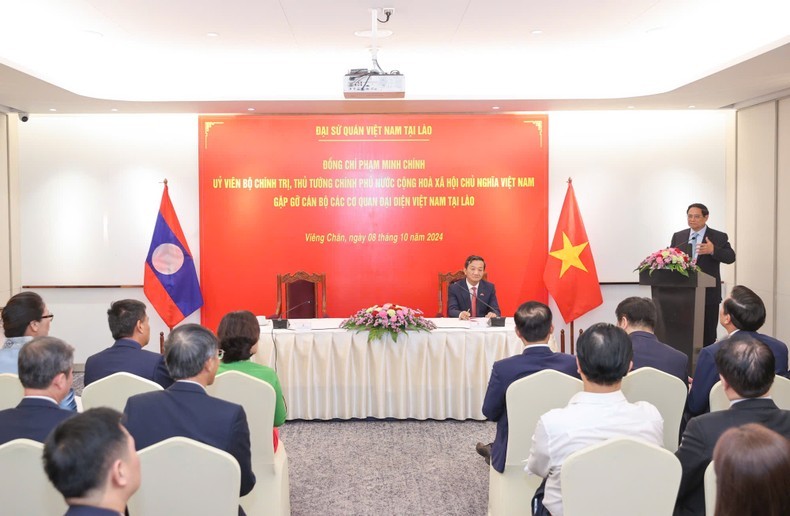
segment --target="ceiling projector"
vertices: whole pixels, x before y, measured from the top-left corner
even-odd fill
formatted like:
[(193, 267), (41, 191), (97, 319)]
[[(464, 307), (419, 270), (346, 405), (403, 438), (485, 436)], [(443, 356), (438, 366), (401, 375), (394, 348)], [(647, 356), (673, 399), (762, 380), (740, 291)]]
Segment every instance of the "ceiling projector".
[(343, 89), (345, 98), (352, 99), (371, 99), (404, 98), (405, 92), (405, 76), (396, 70), (389, 73), (385, 73), (374, 70), (362, 69), (352, 69), (344, 76)]

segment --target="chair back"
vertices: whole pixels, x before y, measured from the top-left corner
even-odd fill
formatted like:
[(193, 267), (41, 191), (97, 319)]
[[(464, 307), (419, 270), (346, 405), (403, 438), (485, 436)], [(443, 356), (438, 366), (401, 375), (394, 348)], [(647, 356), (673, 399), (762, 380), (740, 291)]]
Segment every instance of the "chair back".
[(780, 409), (786, 410), (790, 410), (790, 379), (777, 375), (771, 388), (769, 394)]
[(603, 514), (610, 516), (629, 516), (636, 514), (643, 516), (664, 516), (672, 514), (678, 492), (682, 471), (680, 463), (674, 454), (663, 448), (629, 437), (618, 437), (578, 450), (566, 458), (561, 469), (561, 486), (564, 515), (569, 516)]
[(276, 401), (276, 394), (273, 387), (265, 381), (237, 371), (228, 371), (216, 376), (213, 384), (207, 388), (209, 394), (218, 398), (241, 405), (245, 411), (250, 432), (252, 469), (256, 476), (256, 484), (252, 491), (241, 498), (241, 505), (249, 515), (258, 514), (268, 514), (286, 516), (290, 514), (290, 494), (287, 456), (284, 443), (280, 440), (276, 454), (273, 449), (272, 433)]
[(0, 446), (0, 477), (0, 497), (3, 514), (16, 515), (29, 514), (34, 515), (64, 514), (68, 508), (62, 496), (49, 481), (42, 465), (43, 444), (29, 439), (15, 439)]
[(124, 411), (127, 399), (131, 396), (153, 391), (163, 390), (162, 386), (150, 380), (125, 372), (118, 372), (96, 381), (85, 387), (82, 393), (82, 405), (85, 410), (102, 406), (112, 408), (120, 412)]
[(540, 417), (551, 409), (565, 407), (572, 396), (583, 389), (582, 381), (555, 370), (543, 370), (513, 382), (507, 389), (506, 400), (509, 426), (505, 470), (502, 474), (489, 467), (489, 493), (488, 512), (490, 516), (504, 515), (511, 516), (531, 514), (530, 502), (542, 478), (524, 472), (524, 461), (529, 455), (535, 428)]
[[(780, 375), (776, 375), (772, 386), (768, 393), (778, 408), (785, 410), (790, 410), (790, 380)], [(730, 406), (730, 402), (725, 393), (720, 380), (713, 387), (709, 395), (710, 411), (727, 410)]]
[[(447, 305), (449, 298), (448, 292), (450, 285), (465, 278), (465, 274), (463, 270), (444, 273), (438, 273), (438, 306), (437, 317), (447, 317)], [(483, 279), (487, 279), (487, 272), (484, 272)]]
[(651, 367), (644, 367), (631, 372), (622, 381), (622, 391), (629, 402), (645, 401), (650, 403), (658, 409), (664, 421), (663, 434), (665, 448), (673, 453), (678, 447), (680, 425), (687, 396), (688, 390), (683, 381), (676, 377)]
[(713, 385), (709, 394), (709, 398), (710, 412), (729, 409), (730, 404), (729, 400), (726, 396), (720, 380)]
[(0, 375), (0, 410), (16, 407), (24, 396), (24, 389), (17, 375), (12, 373), (4, 373)]
[(192, 516), (237, 516), (239, 507), (240, 469), (235, 457), (226, 452), (185, 437), (172, 437), (139, 451), (141, 467), (141, 486), (128, 502), (128, 509), (130, 516), (185, 514)]
[(717, 494), (717, 480), (713, 461), (711, 461), (705, 471), (704, 476), (704, 489), (705, 511), (706, 516), (714, 516)]
[(309, 318), (328, 317), (326, 306), (326, 273), (308, 273), (304, 271), (299, 271), (294, 273), (282, 274), (277, 274), (276, 315), (285, 318)]
[(275, 392), (272, 386), (266, 382), (239, 371), (227, 371), (216, 376), (213, 384), (208, 386), (207, 390), (210, 395), (242, 406), (245, 410), (251, 437), (251, 457), (254, 470), (256, 464), (272, 464), (274, 460), (272, 434), (275, 408), (276, 404)]

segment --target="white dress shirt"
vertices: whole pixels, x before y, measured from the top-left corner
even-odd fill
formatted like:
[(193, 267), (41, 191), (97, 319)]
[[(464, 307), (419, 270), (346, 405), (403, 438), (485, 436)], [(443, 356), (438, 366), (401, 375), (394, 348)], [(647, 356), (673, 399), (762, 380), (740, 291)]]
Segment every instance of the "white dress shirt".
[(598, 393), (580, 392), (573, 396), (565, 408), (551, 410), (542, 416), (537, 424), (530, 453), (525, 471), (547, 478), (543, 503), (552, 516), (563, 516), (560, 477), (562, 463), (569, 455), (578, 450), (614, 437), (626, 436), (638, 438), (659, 446), (663, 446), (663, 420), (659, 412), (652, 404), (642, 401), (630, 404), (620, 390), (610, 393)]

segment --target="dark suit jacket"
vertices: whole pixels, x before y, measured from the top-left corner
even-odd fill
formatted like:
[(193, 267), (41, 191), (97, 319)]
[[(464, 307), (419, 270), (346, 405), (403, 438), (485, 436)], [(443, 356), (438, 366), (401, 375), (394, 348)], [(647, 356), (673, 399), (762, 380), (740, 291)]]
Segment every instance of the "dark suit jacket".
[(694, 515), (705, 516), (704, 492), (704, 472), (712, 458), (714, 447), (718, 439), (727, 429), (750, 423), (759, 423), (790, 439), (790, 411), (780, 410), (771, 399), (748, 399), (737, 403), (727, 410), (714, 412), (696, 417), (690, 420), (682, 438), (681, 444), (676, 454), (682, 466), (682, 477), (674, 515)]
[(508, 419), (506, 403), (506, 392), (511, 383), (519, 379), (546, 369), (552, 369), (579, 378), (575, 356), (553, 352), (546, 346), (527, 346), (522, 354), (500, 360), (494, 363), (483, 404), (482, 411), (486, 418), (497, 422), (497, 430), (491, 453), (491, 465), (496, 471), (503, 472), (505, 467), (508, 438)]
[(209, 396), (201, 386), (188, 382), (176, 382), (166, 390), (133, 396), (128, 399), (124, 412), (126, 416), (126, 428), (134, 438), (137, 450), (141, 449), (174, 436), (187, 437), (225, 451), (234, 456), (238, 462), (241, 470), (241, 497), (251, 491), (255, 484), (256, 479), (251, 467), (250, 436), (246, 415), (243, 408), (239, 405)]
[[(465, 278), (451, 284), (448, 289), (448, 317), (457, 317), (460, 313), (471, 309), (471, 296)], [(485, 280), (481, 280), (478, 285), (477, 294), (478, 299), (477, 304), (477, 314), (472, 314), (472, 317), (484, 317), (490, 312), (495, 312), (497, 316), (501, 316), (501, 311), (498, 304), (494, 284)]]
[[(697, 264), (703, 272), (712, 276), (716, 279), (716, 284), (715, 288), (706, 288), (706, 304), (719, 304), (721, 301), (721, 286), (720, 263), (730, 264), (734, 262), (736, 255), (729, 242), (727, 234), (708, 227), (707, 226), (703, 241), (708, 238), (714, 246), (714, 250), (713, 254), (705, 255), (698, 255), (697, 260)], [(680, 247), (684, 252), (689, 250), (688, 242), (690, 238), (691, 228), (674, 233), (670, 247)]]
[(145, 351), (136, 341), (129, 339), (119, 339), (111, 347), (93, 355), (87, 359), (85, 366), (84, 386), (86, 386), (94, 382), (117, 372), (127, 372), (155, 382), (167, 389), (173, 382), (167, 369), (162, 355)]
[[(708, 346), (702, 348), (697, 360), (697, 364), (687, 402), (687, 411), (692, 417), (709, 411), (709, 395), (712, 388), (719, 380), (719, 375), (715, 360), (716, 353), (721, 347), (725, 338)], [(777, 375), (784, 376), (788, 371), (788, 348), (784, 343), (772, 337), (755, 332), (742, 332), (738, 332), (747, 334), (766, 344), (774, 353)]]
[(44, 399), (32, 398), (23, 398), (17, 407), (0, 411), (0, 445), (15, 439), (26, 438), (43, 443), (51, 430), (61, 422), (77, 413), (63, 409), (53, 402)]
[(635, 331), (629, 334), (633, 349), (633, 370), (643, 367), (652, 367), (677, 377), (688, 386), (688, 358), (686, 354), (659, 341), (654, 334), (643, 331)]
[(70, 505), (64, 516), (117, 516), (118, 512), (106, 509), (96, 507), (81, 505)]

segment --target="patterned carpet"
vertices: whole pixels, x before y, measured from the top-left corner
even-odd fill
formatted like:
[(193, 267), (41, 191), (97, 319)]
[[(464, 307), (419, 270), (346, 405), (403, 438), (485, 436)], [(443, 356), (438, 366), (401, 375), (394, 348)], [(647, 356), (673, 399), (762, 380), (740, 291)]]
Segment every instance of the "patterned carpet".
[[(495, 432), (495, 423), (475, 421), (352, 420), (348, 421), (289, 421), (281, 429), (281, 439), (287, 450), (289, 461), (292, 516), (403, 516), (408, 515), (431, 516), (482, 516), (486, 514), (488, 491), (488, 465), (476, 454), (474, 446), (477, 441), (492, 442)], [(73, 385), (78, 396), (82, 392), (83, 374), (75, 372)]]

